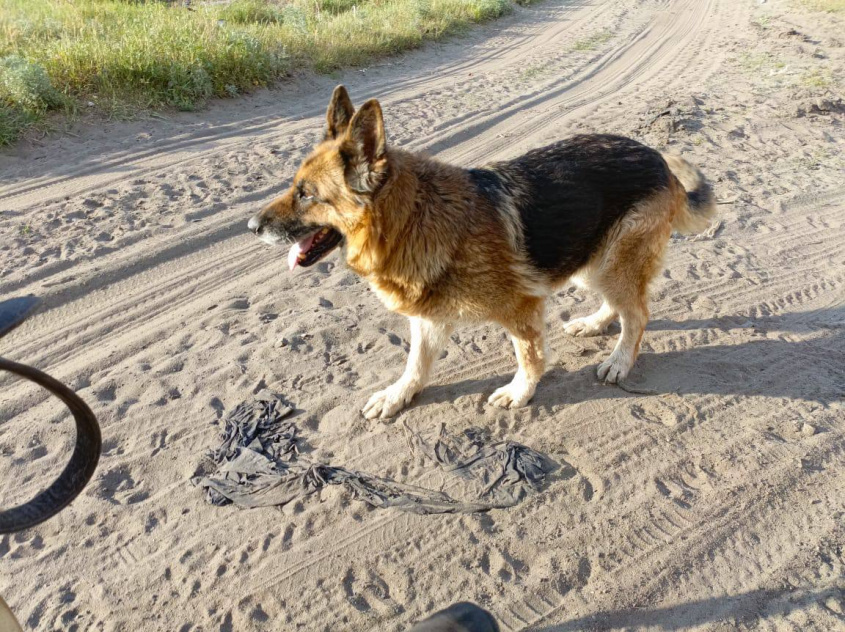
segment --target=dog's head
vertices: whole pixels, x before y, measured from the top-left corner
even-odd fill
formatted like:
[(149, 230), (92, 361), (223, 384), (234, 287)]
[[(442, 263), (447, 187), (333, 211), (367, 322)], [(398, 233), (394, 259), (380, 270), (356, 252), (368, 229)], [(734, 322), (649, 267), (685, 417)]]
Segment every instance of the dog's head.
[(367, 101), (356, 113), (345, 87), (339, 86), (334, 90), (327, 112), (327, 131), (324, 139), (299, 168), (288, 191), (271, 202), (248, 222), (249, 229), (268, 243), (293, 242), (288, 258), (289, 268), (313, 265), (342, 243), (368, 227), (373, 199), (388, 177), (388, 164), (385, 132), (381, 107), (376, 100)]

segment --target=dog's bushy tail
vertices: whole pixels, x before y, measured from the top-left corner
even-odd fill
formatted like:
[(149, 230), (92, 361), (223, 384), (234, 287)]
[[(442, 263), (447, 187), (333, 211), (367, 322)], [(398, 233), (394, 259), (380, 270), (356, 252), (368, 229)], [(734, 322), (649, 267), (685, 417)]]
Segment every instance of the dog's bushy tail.
[(686, 234), (699, 233), (707, 229), (716, 215), (716, 203), (711, 185), (699, 169), (682, 158), (664, 153), (663, 157), (671, 171), (683, 186), (686, 191), (687, 202), (683, 209), (677, 214), (673, 222), (673, 229), (678, 232)]

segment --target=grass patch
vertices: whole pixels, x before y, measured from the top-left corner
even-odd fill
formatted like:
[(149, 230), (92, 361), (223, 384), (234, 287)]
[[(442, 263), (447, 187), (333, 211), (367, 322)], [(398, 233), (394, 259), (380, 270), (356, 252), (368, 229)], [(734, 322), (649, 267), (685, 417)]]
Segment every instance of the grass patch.
[(281, 7), (261, 0), (239, 0), (224, 7), (219, 13), (219, 18), (234, 24), (282, 24), (284, 21), (284, 12)]
[(585, 51), (594, 50), (611, 39), (613, 35), (612, 31), (609, 29), (605, 29), (591, 36), (578, 41), (573, 46), (573, 51)]
[(820, 11), (833, 12), (845, 12), (845, 0), (801, 0), (801, 3), (811, 9)]
[(540, 77), (550, 72), (548, 63), (541, 63), (527, 66), (520, 74), (522, 78), (527, 81), (531, 81)]
[(817, 69), (804, 74), (801, 78), (800, 83), (807, 87), (819, 89), (825, 89), (830, 88), (833, 84), (833, 80), (832, 73), (828, 70), (819, 70)]
[(743, 53), (739, 58), (739, 63), (742, 68), (751, 73), (759, 73), (764, 72), (770, 74), (777, 71), (783, 70), (786, 66), (784, 62), (773, 54), (768, 52), (753, 52), (751, 53)]
[(771, 16), (766, 15), (755, 19), (752, 19), (751, 23), (755, 26), (761, 30), (766, 31), (770, 29), (772, 25), (772, 21)]
[(377, 57), (417, 47), (427, 40), (458, 32), (473, 24), (505, 15), (515, 3), (526, 4), (531, 0), (234, 0), (228, 4), (192, 3), (190, 10), (178, 3), (149, 0), (0, 0), (0, 145), (9, 144), (51, 111), (70, 113), (90, 101), (103, 113), (131, 112), (165, 107), (192, 110), (202, 107), (210, 97), (232, 97), (269, 84), (296, 69), (311, 69), (328, 74), (342, 67), (364, 64)]

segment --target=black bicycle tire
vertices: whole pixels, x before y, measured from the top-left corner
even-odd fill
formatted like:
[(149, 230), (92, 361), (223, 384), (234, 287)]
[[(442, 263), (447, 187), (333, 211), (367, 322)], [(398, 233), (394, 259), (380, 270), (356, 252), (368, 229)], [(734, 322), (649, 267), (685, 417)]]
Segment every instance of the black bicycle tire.
[(68, 387), (49, 375), (32, 367), (0, 358), (0, 370), (12, 373), (41, 386), (60, 399), (70, 410), (75, 420), (76, 436), (73, 454), (58, 478), (46, 489), (24, 504), (5, 510), (0, 509), (0, 534), (11, 533), (31, 528), (49, 519), (66, 507), (82, 492), (94, 474), (101, 454), (102, 440), (100, 428), (95, 416), (86, 403)]

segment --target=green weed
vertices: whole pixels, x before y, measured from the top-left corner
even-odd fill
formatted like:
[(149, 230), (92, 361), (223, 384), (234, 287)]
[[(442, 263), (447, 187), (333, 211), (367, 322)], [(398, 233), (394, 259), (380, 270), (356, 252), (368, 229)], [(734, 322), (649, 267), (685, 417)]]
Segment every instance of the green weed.
[(513, 8), (512, 0), (237, 0), (230, 3), (194, 3), (189, 7), (163, 1), (91, 0), (0, 0), (0, 145), (8, 144), (52, 110), (68, 112), (91, 100), (103, 114), (118, 112), (130, 113), (166, 107), (188, 110), (200, 109), (211, 97), (232, 97), (272, 83), (295, 70), (311, 69), (324, 74), (421, 45), (424, 41), (459, 32), (470, 25), (504, 15)]
[(816, 10), (830, 12), (840, 12), (845, 11), (845, 0), (801, 0), (802, 3), (809, 8)]
[(573, 46), (573, 51), (583, 51), (594, 50), (611, 39), (613, 35), (612, 31), (608, 29), (605, 29), (591, 36), (578, 41)]

